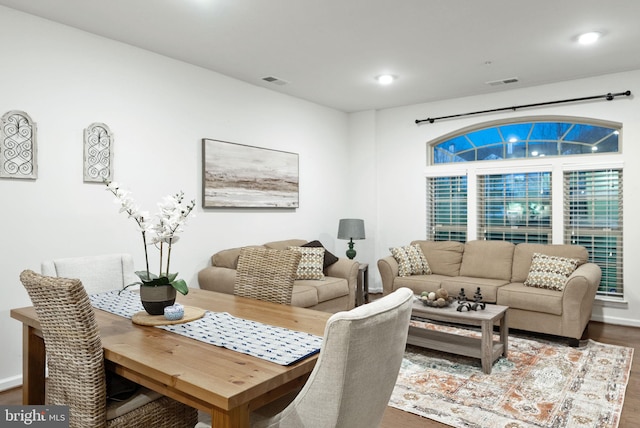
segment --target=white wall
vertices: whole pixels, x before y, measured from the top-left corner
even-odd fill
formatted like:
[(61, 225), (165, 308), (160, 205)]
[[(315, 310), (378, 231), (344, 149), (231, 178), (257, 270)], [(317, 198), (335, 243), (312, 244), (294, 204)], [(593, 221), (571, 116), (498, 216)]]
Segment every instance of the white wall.
[[(365, 111), (351, 114), (349, 118), (349, 153), (348, 164), (349, 178), (343, 187), (343, 191), (347, 193), (348, 199), (344, 212), (344, 218), (359, 218), (364, 219), (366, 239), (355, 241), (354, 249), (357, 253), (355, 259), (369, 264), (369, 277), (374, 276), (377, 271), (374, 254), (377, 226), (377, 206), (376, 173), (377, 169), (375, 147), (375, 129), (376, 111)], [(344, 257), (344, 252), (339, 252), (339, 256)]]
[[(83, 129), (93, 122), (105, 122), (115, 134), (115, 180), (125, 185), (141, 205), (153, 213), (162, 196), (184, 190), (187, 197), (197, 199), (196, 217), (190, 220), (173, 251), (172, 265), (191, 286), (197, 286), (196, 272), (207, 265), (212, 254), (220, 249), (287, 238), (320, 239), (333, 253), (345, 254), (346, 242), (336, 240), (338, 219), (345, 216), (349, 200), (343, 186), (348, 176), (348, 118), (347, 114), (218, 75), (209, 71), (21, 13), (0, 6), (0, 37), (2, 48), (2, 71), (0, 75), (0, 115), (11, 110), (25, 110), (37, 124), (39, 174), (37, 180), (0, 179), (2, 241), (0, 300), (0, 339), (4, 348), (0, 355), (0, 390), (21, 383), (21, 324), (8, 316), (11, 308), (31, 305), (18, 277), (23, 269), (39, 270), (41, 260), (116, 252), (130, 252), (140, 267), (144, 262), (142, 242), (131, 221), (121, 214), (102, 184), (83, 184)], [(299, 153), (300, 207), (296, 210), (201, 209), (201, 141), (204, 137)]]
[[(491, 95), (470, 97), (376, 111), (375, 120), (375, 141), (371, 146), (376, 153), (376, 160), (371, 170), (375, 174), (377, 206), (376, 233), (374, 256), (376, 260), (389, 254), (389, 247), (408, 244), (412, 240), (426, 238), (426, 218), (425, 181), (427, 142), (461, 128), (491, 120), (534, 115), (562, 115), (586, 117), (621, 122), (623, 126), (622, 137), (624, 167), (624, 268), (625, 304), (601, 304), (597, 301), (593, 313), (593, 319), (614, 323), (640, 326), (640, 265), (635, 261), (640, 253), (640, 224), (635, 220), (636, 210), (640, 208), (640, 168), (636, 167), (640, 154), (640, 105), (634, 96), (617, 98), (613, 101), (602, 100), (578, 103), (574, 103), (466, 117), (416, 125), (414, 120), (496, 108), (619, 92), (631, 90), (632, 94), (640, 94), (640, 71), (629, 72), (503, 92)], [(373, 269), (372, 288), (382, 289), (378, 270)]]

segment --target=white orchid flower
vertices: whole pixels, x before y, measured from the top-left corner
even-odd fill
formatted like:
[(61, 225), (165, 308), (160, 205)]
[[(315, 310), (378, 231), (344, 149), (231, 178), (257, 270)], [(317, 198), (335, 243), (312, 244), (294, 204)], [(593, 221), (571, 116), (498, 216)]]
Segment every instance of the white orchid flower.
[(112, 182), (114, 181), (110, 182), (107, 182), (106, 185), (107, 186), (106, 190), (114, 192), (118, 190), (119, 186), (120, 185), (116, 182)]
[[(122, 189), (118, 183), (104, 180), (108, 190), (115, 196), (114, 203), (121, 205), (119, 210), (135, 220), (142, 235), (145, 251), (146, 271), (141, 279), (148, 279), (152, 277), (149, 270), (149, 263), (147, 245), (155, 245), (160, 251), (160, 269), (158, 277), (176, 275), (169, 273), (170, 258), (172, 245), (177, 242), (179, 238), (177, 234), (183, 231), (182, 227), (195, 207), (195, 199), (187, 205), (183, 205), (184, 195), (182, 191), (173, 195), (165, 196), (158, 205), (160, 211), (152, 217), (145, 211), (141, 211), (128, 190)], [(183, 280), (172, 280), (171, 284), (178, 283), (173, 286), (185, 294), (188, 289)], [(163, 257), (166, 257), (166, 269), (163, 269)]]

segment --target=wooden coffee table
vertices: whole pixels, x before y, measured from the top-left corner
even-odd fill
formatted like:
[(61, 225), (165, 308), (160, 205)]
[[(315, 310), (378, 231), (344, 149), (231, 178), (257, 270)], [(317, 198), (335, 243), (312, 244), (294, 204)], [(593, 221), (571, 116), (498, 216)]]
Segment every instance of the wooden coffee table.
[[(411, 326), (409, 328), (407, 343), (434, 350), (481, 359), (483, 372), (487, 374), (491, 373), (493, 362), (501, 356), (508, 356), (508, 337), (507, 306), (487, 304), (484, 310), (470, 311), (457, 311), (457, 304), (454, 300), (450, 307), (441, 308), (429, 307), (415, 299), (412, 310), (412, 317), (459, 324), (465, 326), (481, 326), (481, 338), (469, 337), (447, 332), (437, 331)], [(493, 342), (493, 328), (495, 323), (499, 323), (500, 342)]]

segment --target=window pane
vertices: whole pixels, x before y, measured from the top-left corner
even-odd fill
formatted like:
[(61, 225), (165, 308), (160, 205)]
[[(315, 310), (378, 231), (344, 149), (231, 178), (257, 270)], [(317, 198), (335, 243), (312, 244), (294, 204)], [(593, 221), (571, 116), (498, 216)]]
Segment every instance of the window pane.
[(581, 142), (588, 143), (592, 144), (602, 139), (611, 134), (613, 130), (597, 126), (581, 124), (577, 124), (569, 131), (564, 139), (566, 141)]
[(473, 147), (469, 140), (468, 140), (466, 136), (461, 136), (450, 139), (445, 143), (440, 145), (441, 148), (451, 153), (457, 153), (466, 150), (472, 149)]
[(531, 140), (544, 141), (554, 141), (561, 140), (566, 132), (572, 125), (568, 123), (548, 122), (541, 122), (533, 124), (533, 129), (530, 138)]
[(501, 133), (504, 141), (508, 142), (512, 142), (525, 141), (529, 139), (529, 135), (531, 131), (532, 125), (531, 123), (525, 123), (521, 124), (517, 124), (505, 125), (499, 127)]
[(611, 236), (602, 236), (582, 234), (581, 236), (577, 236), (570, 242), (574, 245), (582, 245), (588, 250), (590, 257), (589, 261), (598, 264), (602, 270), (602, 275), (598, 290), (599, 295), (614, 297), (623, 297), (621, 257), (622, 240), (621, 237)]
[(436, 240), (453, 240), (462, 242), (466, 242), (467, 218), (467, 180), (466, 176), (455, 176), (453, 177), (439, 177), (427, 178), (427, 239)]
[(523, 158), (527, 157), (527, 145), (526, 141), (521, 141), (523, 142), (506, 143), (506, 158), (511, 159)]
[(525, 122), (488, 127), (453, 137), (432, 147), (434, 164), (490, 160), (515, 159), (540, 156), (581, 155), (596, 153), (614, 153), (619, 152), (619, 129), (580, 123), (562, 122), (530, 122)]
[(479, 148), (477, 151), (478, 160), (498, 160), (504, 158), (503, 149), (504, 151), (504, 145), (494, 145), (492, 146), (483, 148)]
[(461, 152), (457, 157), (456, 162), (474, 161), (478, 160), (476, 158), (477, 152), (474, 150), (468, 150), (470, 151)]
[(565, 173), (565, 243), (585, 246), (589, 252), (590, 261), (599, 265), (602, 271), (602, 277), (598, 291), (599, 295), (619, 298), (623, 296), (622, 255), (622, 170), (601, 170), (599, 171), (575, 171)]
[(562, 155), (570, 155), (587, 154), (592, 152), (592, 146), (588, 146), (580, 143), (573, 143), (563, 142), (560, 147), (560, 151)]
[(491, 145), (504, 142), (497, 128), (485, 128), (485, 129), (468, 133), (467, 136), (472, 143), (476, 147), (482, 147), (487, 145)]
[(591, 152), (600, 152), (604, 153), (611, 152), (618, 152), (618, 133), (612, 133), (604, 139), (595, 145), (596, 149)]
[(529, 150), (528, 155), (531, 157), (549, 156), (553, 156), (557, 154), (558, 150), (558, 144), (555, 142), (529, 142), (528, 146)]
[(523, 242), (550, 242), (551, 236), (551, 176), (549, 172), (537, 173), (504, 174), (479, 176), (479, 226), (478, 237), (490, 240), (505, 240), (516, 243)]

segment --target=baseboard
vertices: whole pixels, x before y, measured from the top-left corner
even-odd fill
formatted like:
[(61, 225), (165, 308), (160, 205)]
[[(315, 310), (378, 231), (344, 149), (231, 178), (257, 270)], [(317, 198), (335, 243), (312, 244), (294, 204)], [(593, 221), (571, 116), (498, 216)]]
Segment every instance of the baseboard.
[(15, 388), (21, 386), (22, 386), (22, 375), (16, 375), (16, 376), (0, 379), (0, 392)]
[(596, 315), (592, 315), (591, 320), (608, 324), (624, 326), (635, 327), (640, 327), (640, 321), (632, 319), (615, 317), (607, 316)]

